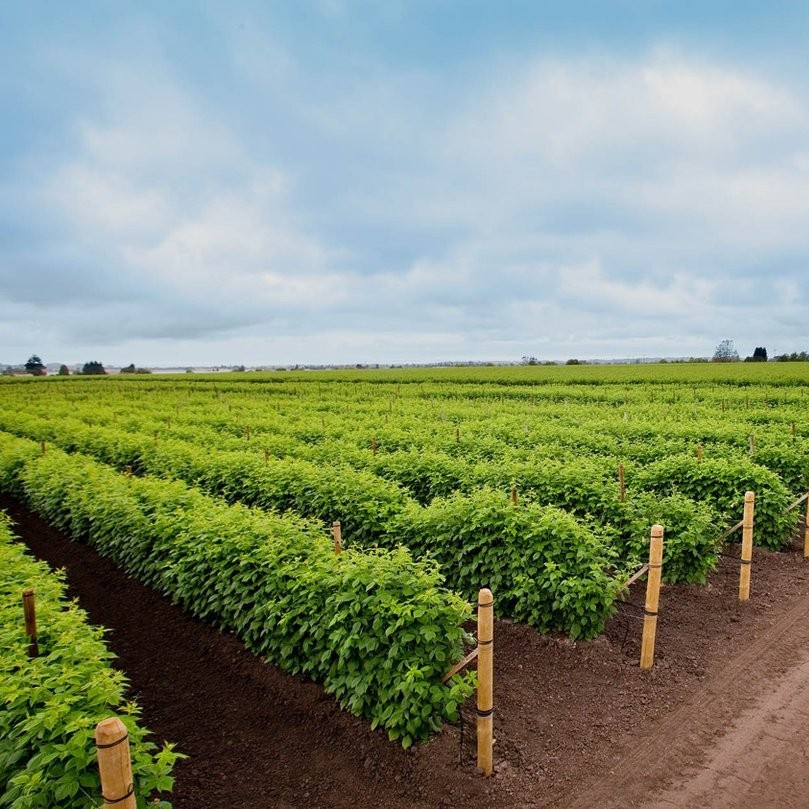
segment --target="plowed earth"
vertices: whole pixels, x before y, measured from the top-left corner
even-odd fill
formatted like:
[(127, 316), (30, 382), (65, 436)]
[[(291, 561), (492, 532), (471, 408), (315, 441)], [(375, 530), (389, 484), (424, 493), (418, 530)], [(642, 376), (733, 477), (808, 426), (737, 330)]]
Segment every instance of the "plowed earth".
[(779, 554), (755, 550), (750, 602), (737, 601), (738, 566), (733, 545), (706, 587), (666, 586), (661, 595), (655, 667), (646, 673), (637, 667), (644, 582), (637, 583), (601, 638), (589, 643), (575, 643), (502, 620), (495, 623), (495, 776), (485, 780), (475, 769), (473, 704), (466, 706), (464, 727), (446, 727), (437, 739), (407, 752), (345, 712), (318, 685), (287, 674), (245, 651), (239, 641), (183, 614), (166, 599), (134, 581), (89, 548), (69, 541), (13, 500), (0, 498), (0, 504), (16, 522), (16, 531), (38, 557), (67, 570), (70, 591), (95, 621), (111, 629), (107, 639), (144, 710), (144, 721), (160, 739), (171, 739), (190, 758), (178, 764), (173, 802), (176, 808), (237, 809), (251, 807), (387, 807), (464, 807), (485, 802), (500, 809), (523, 807), (806, 807), (809, 739), (809, 563), (796, 548)]

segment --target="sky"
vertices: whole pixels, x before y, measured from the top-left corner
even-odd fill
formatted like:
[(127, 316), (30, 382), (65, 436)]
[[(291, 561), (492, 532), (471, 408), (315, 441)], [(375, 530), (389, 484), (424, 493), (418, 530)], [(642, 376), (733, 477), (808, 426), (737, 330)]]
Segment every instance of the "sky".
[(763, 345), (772, 354), (809, 349), (809, 3), (628, 0), (573, 2), (450, 0), (119, 1), (3, 0), (0, 14), (0, 363), (23, 363), (34, 352), (46, 362), (163, 365), (374, 363), (711, 355), (722, 339), (732, 339), (742, 357)]

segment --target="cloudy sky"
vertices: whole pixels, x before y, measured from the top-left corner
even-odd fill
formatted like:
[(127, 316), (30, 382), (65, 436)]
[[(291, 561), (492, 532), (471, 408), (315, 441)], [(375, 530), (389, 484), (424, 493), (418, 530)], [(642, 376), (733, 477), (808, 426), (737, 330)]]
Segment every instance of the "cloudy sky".
[(267, 2), (6, 0), (0, 14), (0, 362), (23, 362), (34, 352), (47, 362), (172, 365), (430, 361), (436, 360), (707, 355), (726, 337), (745, 355), (761, 344), (773, 352), (809, 350), (809, 3), (624, 0), (559, 3), (521, 0), (328, 0)]

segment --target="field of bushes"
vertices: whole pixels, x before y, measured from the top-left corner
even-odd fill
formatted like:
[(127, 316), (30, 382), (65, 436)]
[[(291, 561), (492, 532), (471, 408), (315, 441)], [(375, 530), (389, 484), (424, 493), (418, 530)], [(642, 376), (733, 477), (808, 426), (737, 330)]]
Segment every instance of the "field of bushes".
[[(628, 578), (647, 558), (649, 526), (659, 521), (665, 528), (664, 580), (700, 584), (716, 565), (725, 529), (740, 519), (745, 490), (756, 492), (756, 543), (775, 550), (788, 542), (800, 515), (786, 507), (809, 487), (808, 377), (797, 364), (594, 366), (273, 373), (2, 380), (0, 392), (0, 488), (201, 618), (238, 634), (251, 649), (288, 670), (309, 675), (353, 711), (407, 746), (432, 734), (473, 690), (474, 674), (459, 676), (444, 687), (440, 677), (468, 648), (467, 622), (479, 587), (491, 587), (499, 615), (575, 638), (593, 638), (603, 629)], [(341, 521), (344, 553), (335, 555), (330, 532), (333, 520)]]

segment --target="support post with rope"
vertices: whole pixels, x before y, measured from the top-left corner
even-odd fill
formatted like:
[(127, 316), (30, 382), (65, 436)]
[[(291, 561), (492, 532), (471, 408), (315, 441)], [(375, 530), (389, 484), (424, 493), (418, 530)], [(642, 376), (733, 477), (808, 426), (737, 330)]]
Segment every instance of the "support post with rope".
[(662, 571), (663, 537), (664, 530), (661, 525), (655, 524), (651, 530), (647, 585), (640, 663), (640, 669), (649, 669), (653, 666), (660, 587)]
[(111, 717), (98, 723), (95, 732), (95, 737), (101, 785), (101, 792), (104, 808), (113, 807), (117, 809), (136, 809), (137, 803), (134, 790), (127, 728), (118, 717)]
[(477, 765), (486, 777), (491, 776), (493, 769), (493, 595), (487, 587), (479, 590), (478, 609), (478, 677), (477, 704)]
[(740, 602), (749, 600), (753, 540), (754, 506), (755, 497), (753, 491), (747, 491), (745, 496), (742, 526), (743, 531), (740, 566), (739, 597)]

